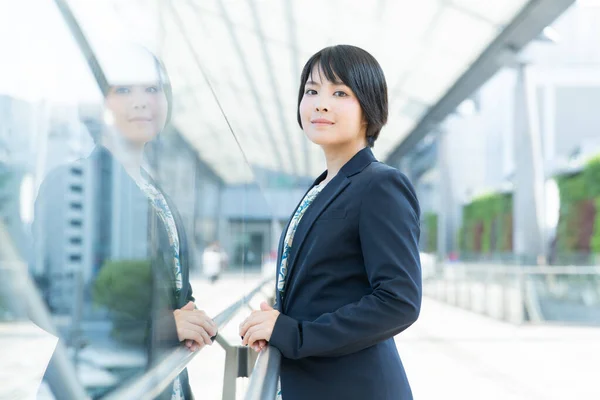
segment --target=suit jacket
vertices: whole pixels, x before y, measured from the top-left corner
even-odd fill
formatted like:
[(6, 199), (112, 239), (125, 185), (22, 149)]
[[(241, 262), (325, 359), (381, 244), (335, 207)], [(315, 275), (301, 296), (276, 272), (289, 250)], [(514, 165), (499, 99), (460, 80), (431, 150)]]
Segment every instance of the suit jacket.
[[(276, 307), (281, 313), (276, 322), (269, 344), (282, 352), (281, 377), (283, 399), (412, 400), (411, 390), (393, 338), (417, 320), (420, 311), (422, 288), (418, 241), (420, 233), (420, 210), (414, 190), (407, 178), (397, 170), (377, 161), (368, 147), (356, 154), (325, 187), (306, 211), (295, 233), (289, 257), (287, 281), (283, 295), (277, 291)], [(279, 263), (281, 259), (284, 230), (279, 248)], [(325, 173), (315, 180), (315, 186), (326, 177)]]
[[(182, 271), (182, 288), (179, 296), (175, 295), (173, 263), (171, 247), (167, 232), (162, 221), (152, 206), (148, 203), (148, 230), (135, 233), (136, 237), (130, 239), (137, 243), (147, 244), (148, 250), (147, 258), (149, 267), (147, 286), (128, 293), (124, 296), (114, 299), (113, 303), (124, 307), (140, 299), (131, 298), (145, 292), (150, 300), (134, 313), (128, 316), (128, 326), (122, 329), (129, 334), (128, 342), (123, 344), (131, 347), (131, 342), (139, 343), (146, 356), (146, 367), (150, 368), (160, 362), (163, 357), (180, 344), (178, 338), (173, 313), (175, 309), (183, 307), (188, 301), (194, 301), (189, 280), (190, 254), (188, 250), (187, 238), (181, 218), (174, 204), (156, 182), (151, 182), (163, 193), (175, 220), (180, 243), (180, 260)], [(36, 219), (35, 224), (44, 224), (37, 217), (44, 208), (50, 212), (57, 203), (65, 200), (57, 196), (57, 190), (51, 190), (53, 186), (60, 185), (64, 180), (70, 168), (77, 164), (84, 171), (99, 171), (101, 167), (101, 158), (107, 158), (115, 170), (116, 174), (125, 177), (125, 184), (130, 189), (137, 192), (142, 201), (148, 202), (144, 195), (118, 162), (113, 162), (112, 153), (106, 149), (98, 146), (89, 157), (70, 165), (60, 167), (50, 173), (41, 186), (36, 202)], [(192, 399), (186, 370), (180, 375), (186, 399)], [(32, 229), (40, 234), (34, 241), (39, 245), (52, 234), (42, 226), (42, 229)], [(52, 359), (44, 376), (52, 388), (55, 377)], [(172, 388), (170, 385), (158, 398), (170, 400)], [(86, 338), (93, 346), (95, 338), (93, 331)], [(123, 378), (114, 389), (126, 383), (127, 378)], [(115, 338), (116, 345), (120, 345), (120, 338)], [(110, 238), (101, 238), (98, 240), (110, 240)], [(123, 315), (123, 309), (117, 310)]]

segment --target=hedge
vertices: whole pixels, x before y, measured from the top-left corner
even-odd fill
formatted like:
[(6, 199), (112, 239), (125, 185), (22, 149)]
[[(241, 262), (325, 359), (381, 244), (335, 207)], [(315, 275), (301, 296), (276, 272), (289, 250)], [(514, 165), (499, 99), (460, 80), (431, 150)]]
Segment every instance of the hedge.
[[(600, 154), (589, 161), (581, 173), (560, 176), (556, 178), (560, 195), (560, 213), (557, 231), (557, 252), (562, 255), (587, 254), (600, 254)], [(513, 247), (512, 238), (513, 221), (512, 216), (512, 194), (492, 194), (475, 199), (463, 208), (463, 221), (458, 240), (461, 251), (473, 253), (512, 252)]]
[(591, 241), (591, 251), (595, 254), (600, 255), (600, 196), (595, 198), (595, 207), (596, 213), (594, 223), (594, 232)]
[(557, 231), (557, 249), (559, 253), (568, 254), (589, 254), (593, 253), (600, 254), (600, 155), (589, 161), (581, 172), (575, 174), (559, 176), (557, 180), (560, 196), (560, 213)]
[(437, 251), (438, 227), (438, 218), (437, 214), (433, 213), (425, 213), (424, 216), (427, 238), (427, 242), (426, 251), (432, 253)]
[(102, 267), (92, 288), (92, 298), (96, 306), (105, 307), (109, 312), (113, 323), (112, 336), (126, 342), (141, 344), (139, 341), (145, 337), (144, 332), (147, 328), (146, 323), (150, 317), (152, 298), (152, 274), (149, 260), (120, 260), (105, 262)]
[(463, 217), (462, 226), (459, 232), (459, 246), (462, 251), (473, 253), (508, 252), (512, 251), (512, 212), (513, 202), (511, 193), (499, 193), (487, 195), (477, 198), (463, 208)]

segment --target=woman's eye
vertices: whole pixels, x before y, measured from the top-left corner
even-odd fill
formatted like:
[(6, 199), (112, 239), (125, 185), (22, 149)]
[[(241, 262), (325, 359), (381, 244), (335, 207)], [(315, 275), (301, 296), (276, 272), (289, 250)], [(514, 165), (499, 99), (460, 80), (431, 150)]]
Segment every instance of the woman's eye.
[(307, 89), (305, 92), (305, 94), (312, 95), (314, 95), (318, 93), (314, 90), (312, 89)]
[(348, 96), (345, 92), (341, 91), (336, 91), (334, 94), (334, 96), (340, 97), (344, 97)]
[(130, 93), (130, 89), (127, 87), (117, 87), (114, 89), (115, 93), (121, 94), (125, 94)]
[(159, 92), (159, 88), (156, 86), (153, 86), (149, 87), (145, 90), (149, 93), (157, 93)]

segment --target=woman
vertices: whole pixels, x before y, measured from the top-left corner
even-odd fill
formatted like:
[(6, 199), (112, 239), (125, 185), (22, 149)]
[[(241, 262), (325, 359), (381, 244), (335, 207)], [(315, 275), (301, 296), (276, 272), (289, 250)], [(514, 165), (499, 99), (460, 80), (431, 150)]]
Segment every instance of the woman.
[[(154, 141), (169, 121), (171, 108), (171, 91), (166, 71), (158, 59), (143, 48), (128, 47), (111, 53), (111, 58), (105, 58), (101, 64), (107, 83), (102, 89), (105, 95), (104, 117), (106, 125), (96, 141), (97, 146), (88, 158), (77, 163), (85, 173), (99, 171), (101, 165), (112, 165), (115, 169), (111, 174), (121, 180), (118, 186), (133, 199), (138, 198), (148, 205), (150, 234), (142, 228), (126, 227), (129, 241), (148, 249), (150, 262), (132, 268), (140, 277), (149, 276), (148, 287), (118, 291), (119, 285), (113, 283), (113, 275), (118, 279), (131, 271), (123, 269), (126, 262), (110, 271), (102, 267), (93, 286), (95, 302), (108, 308), (115, 315), (128, 319), (129, 326), (120, 333), (129, 335), (127, 342), (141, 344), (145, 347), (147, 366), (152, 366), (182, 341), (193, 352), (212, 342), (217, 332), (216, 324), (202, 311), (195, 309), (189, 278), (189, 258), (186, 238), (181, 219), (174, 205), (152, 177), (144, 163), (146, 145)], [(193, 398), (185, 370), (159, 398), (176, 400)], [(40, 189), (37, 202), (39, 207), (49, 200), (47, 195), (64, 177), (69, 168), (61, 168), (49, 175)], [(129, 210), (120, 210), (121, 218), (117, 223), (121, 224)], [(139, 302), (142, 294), (147, 296), (147, 301)], [(139, 271), (146, 264), (148, 272)], [(141, 306), (131, 308), (132, 302)], [(120, 207), (112, 203), (111, 207)]]
[(282, 236), (279, 251), (276, 304), (274, 310), (265, 303), (239, 326), (243, 342), (259, 352), (267, 343), (281, 351), (281, 394), (284, 400), (317, 399), (395, 400), (412, 398), (411, 390), (393, 338), (417, 320), (420, 309), (422, 288), (418, 246), (420, 209), (412, 185), (398, 170), (376, 161), (371, 150), (388, 116), (387, 86), (380, 66), (370, 54), (357, 47), (341, 45), (323, 49), (310, 58), (303, 69), (298, 100), (298, 122), (309, 139), (323, 149), (328, 169), (319, 176), (299, 204)]

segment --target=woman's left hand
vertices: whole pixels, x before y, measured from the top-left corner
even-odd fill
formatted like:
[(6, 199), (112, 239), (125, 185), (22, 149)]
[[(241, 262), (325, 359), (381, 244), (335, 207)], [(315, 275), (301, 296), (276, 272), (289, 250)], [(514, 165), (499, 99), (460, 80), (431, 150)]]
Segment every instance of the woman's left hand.
[(242, 345), (246, 345), (254, 348), (255, 344), (259, 346), (259, 350), (265, 346), (263, 341), (267, 342), (270, 340), (276, 321), (280, 314), (280, 312), (274, 309), (265, 302), (262, 302), (260, 306), (261, 309), (253, 312), (244, 322), (240, 324), (239, 334), (243, 338)]

